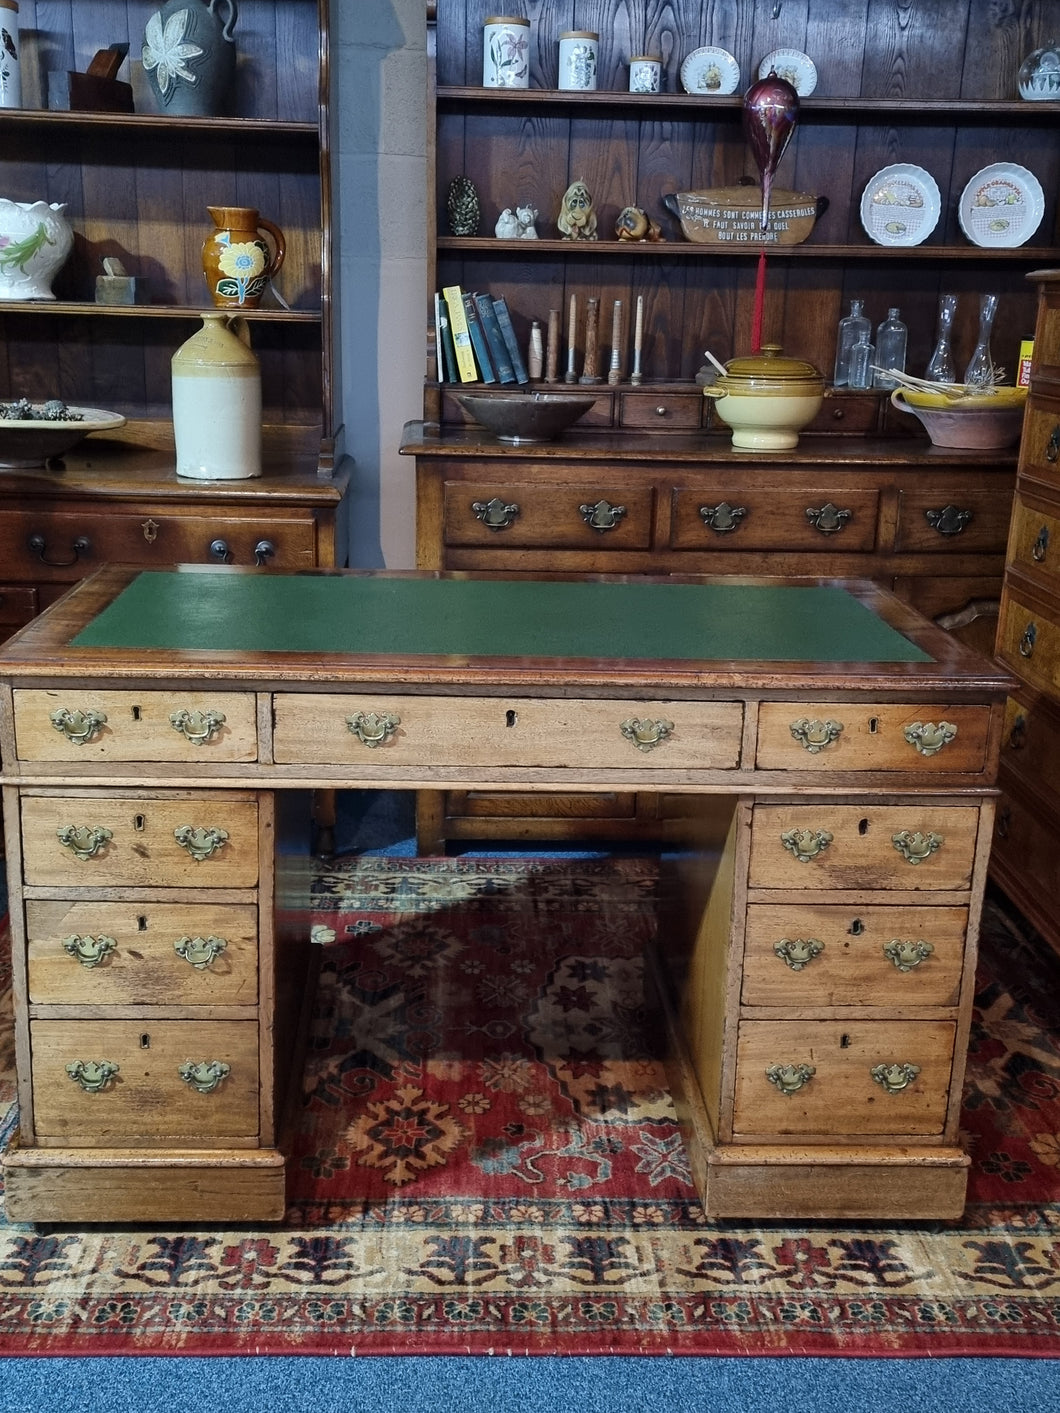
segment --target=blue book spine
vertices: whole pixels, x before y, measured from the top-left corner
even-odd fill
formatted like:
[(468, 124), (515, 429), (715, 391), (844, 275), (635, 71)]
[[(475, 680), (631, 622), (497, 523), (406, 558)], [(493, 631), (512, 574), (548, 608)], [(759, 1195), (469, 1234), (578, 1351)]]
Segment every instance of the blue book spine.
[(492, 298), (489, 294), (475, 293), (473, 297), (488, 344), (498, 382), (502, 384), (514, 383), (516, 379), (506, 342), (503, 337)]
[(522, 385), (530, 381), (514, 330), (505, 298), (501, 296), (494, 299), (493, 304), (499, 326), (511, 360), (516, 382)]
[(496, 380), (486, 338), (474, 300), (470, 293), (464, 292), (463, 297), (466, 318), (472, 346), (479, 371), (480, 379), (483, 383), (494, 383)]

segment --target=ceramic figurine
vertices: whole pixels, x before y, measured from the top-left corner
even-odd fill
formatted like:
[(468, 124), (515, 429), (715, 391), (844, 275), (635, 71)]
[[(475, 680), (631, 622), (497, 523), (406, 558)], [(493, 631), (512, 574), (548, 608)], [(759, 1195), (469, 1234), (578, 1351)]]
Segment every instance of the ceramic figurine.
[(590, 194), (583, 180), (576, 180), (570, 184), (563, 196), (557, 224), (563, 238), (571, 240), (597, 240), (597, 221)]
[(649, 217), (640, 207), (628, 206), (621, 211), (616, 222), (616, 234), (621, 241), (634, 242), (644, 241), (657, 242), (664, 239), (660, 225)]
[(535, 225), (538, 215), (537, 209), (532, 207), (524, 206), (516, 209), (516, 216), (519, 228), (518, 234), (521, 239), (537, 239), (538, 237)]
[(451, 235), (456, 236), (475, 236), (479, 232), (481, 217), (481, 209), (477, 191), (472, 181), (466, 175), (459, 175), (451, 181), (447, 190), (446, 205)]
[(499, 216), (495, 226), (495, 235), (501, 239), (518, 239), (521, 233), (519, 220), (511, 208), (505, 208)]

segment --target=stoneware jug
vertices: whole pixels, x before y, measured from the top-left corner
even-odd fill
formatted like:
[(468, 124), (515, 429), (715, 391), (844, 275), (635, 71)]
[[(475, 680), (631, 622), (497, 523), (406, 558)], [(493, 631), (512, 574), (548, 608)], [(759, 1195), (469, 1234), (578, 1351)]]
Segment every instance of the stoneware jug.
[(50, 282), (71, 252), (74, 233), (64, 215), (65, 205), (41, 201), (21, 202), (0, 198), (0, 300), (54, 300)]
[[(227, 308), (256, 308), (270, 281), (282, 266), (286, 250), (284, 234), (275, 224), (261, 217), (256, 209), (237, 207), (206, 207), (216, 228), (207, 236), (202, 249), (203, 270), (210, 296), (215, 306)], [(263, 233), (272, 238), (271, 248)]]
[(226, 480), (250, 478), (261, 474), (261, 438), (262, 406), (260, 366), (248, 343), (245, 321), (233, 319), (239, 334), (230, 326), (230, 315), (210, 312), (203, 315), (203, 327), (190, 337), (172, 357), (172, 394), (177, 476), (200, 480)]
[(169, 115), (192, 116), (218, 116), (223, 114), (235, 74), (236, 48), (232, 32), (238, 16), (235, 0), (168, 0), (146, 23), (142, 55), (145, 74), (160, 112)]

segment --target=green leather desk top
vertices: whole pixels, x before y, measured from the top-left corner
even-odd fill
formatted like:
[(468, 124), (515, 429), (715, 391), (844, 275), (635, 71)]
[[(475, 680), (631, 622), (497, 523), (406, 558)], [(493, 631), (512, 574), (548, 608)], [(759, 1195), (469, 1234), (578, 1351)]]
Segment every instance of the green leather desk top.
[(710, 584), (307, 575), (196, 573), (142, 572), (70, 641), (76, 647), (372, 655), (653, 660), (924, 663), (934, 660), (841, 587), (714, 583)]

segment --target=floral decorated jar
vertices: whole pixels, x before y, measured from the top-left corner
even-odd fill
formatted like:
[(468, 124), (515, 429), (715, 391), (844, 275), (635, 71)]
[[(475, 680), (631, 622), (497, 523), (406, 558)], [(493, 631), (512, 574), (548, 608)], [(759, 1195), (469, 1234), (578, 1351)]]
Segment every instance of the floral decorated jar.
[[(214, 306), (226, 308), (253, 308), (258, 306), (270, 281), (282, 266), (286, 249), (284, 234), (275, 224), (261, 217), (256, 209), (235, 207), (207, 207), (208, 212), (215, 224), (215, 229), (207, 236), (202, 249), (203, 271)], [(272, 245), (265, 239), (271, 237)]]
[(0, 300), (54, 300), (51, 281), (70, 253), (73, 242), (73, 232), (64, 215), (65, 205), (42, 201), (22, 202), (0, 198)]

